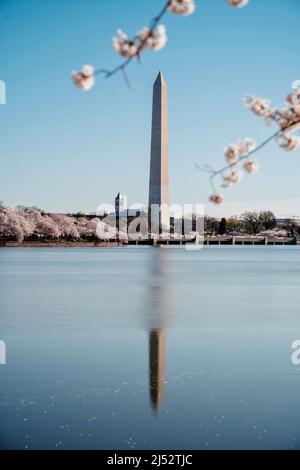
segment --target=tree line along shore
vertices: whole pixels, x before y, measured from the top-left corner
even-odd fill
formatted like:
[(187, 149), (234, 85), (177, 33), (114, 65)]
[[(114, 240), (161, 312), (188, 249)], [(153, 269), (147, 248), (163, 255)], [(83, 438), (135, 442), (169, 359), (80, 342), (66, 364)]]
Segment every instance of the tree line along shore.
[[(12, 209), (0, 202), (0, 244), (11, 246), (44, 246), (48, 244), (52, 246), (62, 245), (67, 246), (93, 246), (110, 245), (114, 246), (117, 242), (107, 239), (101, 240), (97, 232), (97, 226), (104, 216), (98, 216), (91, 214), (78, 213), (74, 214), (48, 213), (36, 207), (30, 207), (18, 206)], [(288, 219), (279, 223), (271, 211), (253, 212), (244, 212), (240, 217), (234, 216), (220, 219), (209, 216), (204, 216), (204, 235), (206, 240), (216, 237), (220, 238), (252, 236), (274, 238), (286, 238), (297, 239), (300, 235), (300, 225), (296, 220)], [(171, 235), (174, 221), (171, 217)], [(132, 220), (129, 216), (128, 223)]]

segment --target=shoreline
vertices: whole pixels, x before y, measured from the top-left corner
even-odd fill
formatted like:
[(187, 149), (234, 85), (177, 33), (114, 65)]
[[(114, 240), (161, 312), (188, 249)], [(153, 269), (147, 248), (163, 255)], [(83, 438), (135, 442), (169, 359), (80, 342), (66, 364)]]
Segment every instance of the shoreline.
[(5, 242), (0, 244), (0, 248), (7, 247), (21, 248), (28, 247), (49, 247), (47, 248), (56, 247), (60, 247), (65, 248), (70, 247), (74, 248), (75, 247), (115, 247), (122, 246), (122, 244), (117, 242), (98, 242), (76, 241), (53, 241), (45, 242), (35, 241), (29, 242), (31, 241), (25, 241), (21, 243), (14, 242)]
[[(161, 246), (165, 247), (170, 246), (181, 246), (187, 244), (194, 244), (196, 240), (158, 239), (160, 240), (146, 239), (139, 240), (131, 240), (127, 243), (123, 243), (118, 241), (68, 241), (64, 240), (48, 241), (24, 241), (20, 243), (13, 241), (4, 241), (0, 242), (0, 247), (29, 248), (35, 247), (46, 248), (55, 248), (59, 247), (64, 248), (99, 247), (149, 246)], [(219, 236), (212, 237), (205, 237), (203, 245), (208, 246), (221, 246), (225, 245), (230, 246), (258, 246), (285, 246), (289, 245), (296, 246), (300, 245), (300, 240), (293, 238), (273, 238), (254, 236), (237, 237)]]

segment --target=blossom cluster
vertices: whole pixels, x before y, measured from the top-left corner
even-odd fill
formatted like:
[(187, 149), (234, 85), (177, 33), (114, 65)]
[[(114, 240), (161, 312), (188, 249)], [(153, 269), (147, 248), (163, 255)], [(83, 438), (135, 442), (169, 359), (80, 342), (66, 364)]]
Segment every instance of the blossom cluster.
[[(240, 141), (236, 144), (229, 144), (224, 150), (225, 157), (228, 165), (222, 172), (222, 181), (221, 186), (225, 188), (229, 187), (237, 183), (241, 180), (242, 176), (242, 171), (234, 169), (232, 168), (236, 166), (243, 161), (243, 166), (244, 170), (248, 173), (254, 173), (258, 170), (259, 162), (256, 160), (254, 160), (249, 157), (252, 152), (256, 149), (256, 143), (254, 139), (250, 138), (245, 138), (244, 140)], [(219, 194), (212, 194), (210, 197), (210, 201), (216, 204), (220, 204), (224, 199), (223, 195)]]
[(132, 40), (128, 39), (127, 35), (123, 31), (119, 29), (116, 36), (113, 39), (113, 46), (116, 52), (122, 56), (126, 58), (132, 58), (141, 54), (142, 51), (147, 48), (152, 50), (157, 51), (164, 47), (167, 41), (166, 29), (164, 25), (159, 25), (152, 30), (147, 27), (145, 27), (137, 33), (136, 37)]
[(300, 130), (300, 88), (298, 88), (286, 96), (285, 105), (283, 108), (271, 108), (271, 102), (268, 100), (254, 96), (246, 97), (244, 101), (246, 107), (250, 108), (252, 112), (262, 119), (268, 125), (272, 125), (272, 123), (276, 123), (279, 127), (279, 131), (275, 139), (276, 142), (283, 148), (288, 151), (296, 150), (300, 145), (300, 138), (293, 133)]
[(299, 122), (300, 116), (300, 88), (285, 96), (286, 98), (285, 107), (275, 109), (271, 108), (271, 101), (266, 99), (261, 98), (254, 95), (246, 97), (244, 101), (246, 107), (250, 108), (250, 110), (264, 121), (269, 126), (275, 122), (282, 131), (282, 135), (288, 131), (299, 130), (300, 128)]
[(245, 6), (249, 3), (249, 0), (227, 0), (229, 5), (233, 7), (236, 7), (241, 8)]
[(81, 89), (85, 90), (89, 90), (93, 87), (95, 83), (94, 68), (92, 65), (85, 65), (80, 72), (74, 71), (72, 73), (72, 78), (75, 85)]

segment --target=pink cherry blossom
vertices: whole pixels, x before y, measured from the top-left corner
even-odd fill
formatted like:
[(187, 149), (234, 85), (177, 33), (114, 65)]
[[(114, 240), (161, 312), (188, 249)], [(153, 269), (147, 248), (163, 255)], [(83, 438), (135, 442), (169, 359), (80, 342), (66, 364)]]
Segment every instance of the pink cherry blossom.
[(79, 88), (85, 90), (90, 90), (95, 84), (94, 67), (90, 65), (85, 65), (80, 72), (76, 71), (72, 72), (72, 78), (75, 85)]
[(167, 10), (171, 13), (178, 15), (186, 16), (191, 14), (195, 11), (196, 5), (194, 1), (195, 0), (171, 0)]
[(113, 46), (116, 52), (120, 55), (127, 58), (133, 57), (138, 54), (139, 44), (140, 46), (138, 39), (134, 40), (129, 40), (126, 34), (120, 29), (117, 30), (117, 35), (113, 37)]
[(249, 3), (249, 0), (227, 0), (227, 2), (230, 6), (235, 7), (241, 8), (245, 6)]
[(276, 139), (277, 143), (284, 149), (288, 151), (293, 151), (299, 148), (300, 146), (300, 137), (295, 136), (288, 133), (281, 133)]
[(209, 197), (209, 199), (210, 201), (216, 204), (219, 204), (223, 202), (224, 198), (222, 195), (218, 194), (214, 194)]
[(143, 43), (144, 47), (146, 47), (155, 51), (157, 51), (164, 47), (167, 41), (167, 38), (166, 29), (164, 25), (159, 25), (152, 31), (146, 27), (139, 33), (138, 34), (140, 40), (142, 45)]
[(239, 154), (238, 147), (237, 145), (231, 144), (226, 147), (225, 147), (224, 151), (227, 161), (229, 164), (230, 165), (236, 164), (238, 161)]
[(259, 161), (249, 161), (251, 160), (244, 162), (244, 168), (246, 172), (250, 173), (254, 173), (258, 170), (259, 166)]

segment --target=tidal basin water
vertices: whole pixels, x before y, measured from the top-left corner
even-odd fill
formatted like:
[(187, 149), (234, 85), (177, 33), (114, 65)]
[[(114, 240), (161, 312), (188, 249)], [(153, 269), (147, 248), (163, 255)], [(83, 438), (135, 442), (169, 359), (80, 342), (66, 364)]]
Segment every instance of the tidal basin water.
[(237, 247), (206, 247), (199, 251), (186, 251), (182, 248), (131, 247), (123, 248), (0, 248), (0, 340), (5, 341), (7, 352), (6, 365), (0, 365), (0, 448), (5, 449), (300, 449), (300, 366), (293, 365), (291, 343), (300, 337), (300, 247), (261, 246)]

